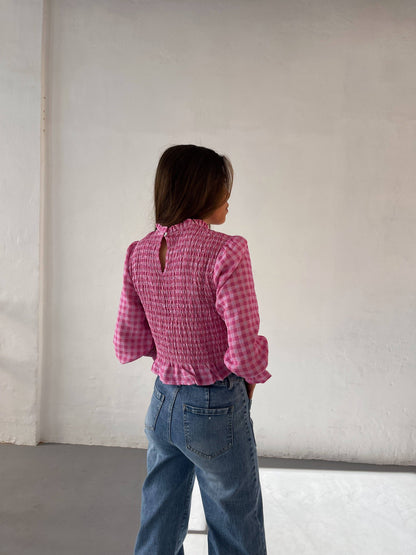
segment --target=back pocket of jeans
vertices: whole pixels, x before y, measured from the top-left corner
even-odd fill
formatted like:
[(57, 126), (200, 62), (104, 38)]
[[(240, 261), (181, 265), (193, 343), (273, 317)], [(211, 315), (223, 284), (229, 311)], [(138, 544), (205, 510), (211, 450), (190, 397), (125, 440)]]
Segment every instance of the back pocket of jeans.
[(226, 452), (232, 447), (233, 441), (233, 406), (218, 408), (202, 408), (190, 406), (185, 404), (183, 407), (184, 411), (184, 432), (186, 445), (187, 449), (198, 455), (207, 459), (212, 459)]
[(153, 393), (150, 404), (147, 411), (145, 419), (145, 428), (149, 430), (154, 431), (159, 414), (165, 398), (165, 397), (155, 386)]

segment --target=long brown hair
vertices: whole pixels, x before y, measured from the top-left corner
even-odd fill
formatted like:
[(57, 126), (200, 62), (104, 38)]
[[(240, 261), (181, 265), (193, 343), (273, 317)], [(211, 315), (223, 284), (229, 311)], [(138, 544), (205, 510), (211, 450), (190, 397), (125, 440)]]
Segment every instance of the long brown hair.
[(169, 226), (179, 223), (189, 218), (202, 219), (224, 203), (231, 194), (233, 179), (233, 168), (228, 158), (208, 148), (190, 144), (172, 146), (163, 153), (159, 161), (156, 172), (154, 188), (155, 220), (159, 224)]

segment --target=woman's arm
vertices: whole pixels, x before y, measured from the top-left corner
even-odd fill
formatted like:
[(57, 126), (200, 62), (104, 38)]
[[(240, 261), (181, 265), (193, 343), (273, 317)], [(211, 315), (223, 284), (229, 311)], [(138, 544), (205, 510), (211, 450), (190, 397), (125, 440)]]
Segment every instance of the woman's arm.
[(136, 241), (129, 246), (124, 264), (123, 281), (123, 285), (120, 300), (117, 321), (113, 341), (117, 358), (123, 364), (137, 359), (143, 356), (148, 356), (156, 359), (156, 349), (149, 325), (141, 302), (132, 282), (129, 269), (129, 260), (136, 243)]
[(249, 252), (247, 242), (243, 237), (233, 236), (227, 242), (222, 249), (217, 259), (214, 270), (214, 282), (216, 286), (216, 309), (224, 321), (227, 327), (228, 348), (224, 357), (224, 362), (231, 372), (244, 378), (248, 384), (263, 383), (272, 376), (266, 369), (268, 362), (268, 343), (266, 338), (258, 334), (260, 321)]

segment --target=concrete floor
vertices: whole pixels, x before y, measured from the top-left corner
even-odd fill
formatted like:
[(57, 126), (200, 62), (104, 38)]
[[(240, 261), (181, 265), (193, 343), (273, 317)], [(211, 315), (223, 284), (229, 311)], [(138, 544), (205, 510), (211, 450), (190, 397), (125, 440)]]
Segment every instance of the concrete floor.
[[(0, 555), (131, 555), (138, 528), (140, 493), (146, 470), (146, 451), (138, 449), (57, 444), (42, 444), (36, 447), (2, 444), (0, 450)], [(416, 467), (404, 467), (260, 458), (268, 555), (416, 555)], [(198, 489), (194, 492), (189, 533), (185, 543), (185, 555), (207, 555), (206, 529)]]

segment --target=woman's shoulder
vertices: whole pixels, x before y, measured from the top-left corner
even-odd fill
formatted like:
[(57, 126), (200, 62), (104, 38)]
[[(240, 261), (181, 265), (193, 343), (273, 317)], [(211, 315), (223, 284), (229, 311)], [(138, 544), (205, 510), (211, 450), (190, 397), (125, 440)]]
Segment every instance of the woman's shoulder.
[(149, 249), (150, 244), (149, 239), (151, 239), (151, 236), (154, 236), (154, 231), (149, 233), (140, 239), (137, 239), (131, 242), (127, 248), (126, 257), (126, 262), (128, 263), (136, 259), (144, 252)]
[(240, 264), (242, 260), (249, 259), (248, 242), (243, 236), (237, 235), (230, 235), (221, 233), (221, 245), (216, 254), (213, 274), (214, 282), (217, 286), (227, 279), (236, 269)]
[(209, 231), (217, 241), (216, 247), (213, 251), (214, 270), (214, 274), (223, 272), (230, 268), (231, 271), (236, 268), (240, 264), (241, 260), (249, 257), (248, 246), (247, 240), (242, 235), (231, 235), (215, 231)]

